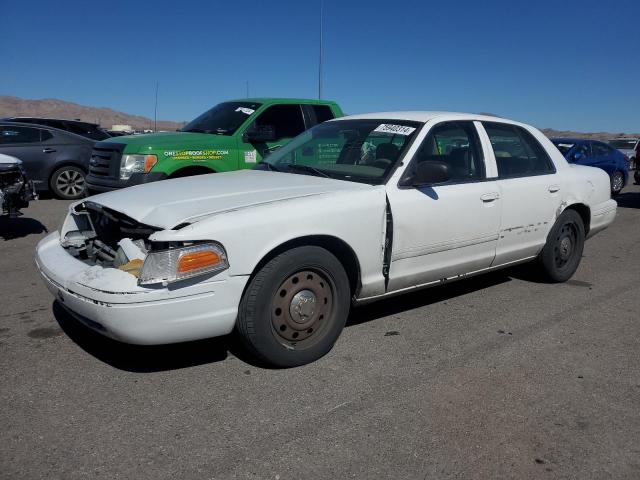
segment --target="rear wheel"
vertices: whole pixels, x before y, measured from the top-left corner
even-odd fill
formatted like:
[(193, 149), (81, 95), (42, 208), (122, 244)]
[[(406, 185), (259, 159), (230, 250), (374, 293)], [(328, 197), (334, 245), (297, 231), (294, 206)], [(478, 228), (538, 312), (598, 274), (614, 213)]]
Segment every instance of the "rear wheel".
[(86, 194), (85, 172), (80, 168), (75, 166), (69, 165), (68, 166), (64, 166), (55, 171), (51, 177), (50, 186), (55, 196), (62, 199), (76, 199), (81, 198)]
[(548, 235), (546, 244), (541, 253), (539, 259), (545, 274), (551, 282), (563, 282), (569, 279), (574, 274), (578, 267), (583, 253), (585, 234), (583, 220), (575, 210), (569, 209), (563, 212), (559, 217)]
[(315, 246), (305, 246), (292, 249), (277, 256), (264, 265), (251, 281), (243, 297), (238, 314), (237, 330), (248, 351), (261, 360), (278, 367), (292, 367), (312, 362), (326, 354), (333, 346), (342, 331), (349, 312), (351, 293), (348, 279), (343, 267), (336, 257), (326, 250)]
[(624, 185), (624, 174), (620, 171), (615, 171), (611, 178), (611, 191), (612, 195), (616, 195), (620, 193)]

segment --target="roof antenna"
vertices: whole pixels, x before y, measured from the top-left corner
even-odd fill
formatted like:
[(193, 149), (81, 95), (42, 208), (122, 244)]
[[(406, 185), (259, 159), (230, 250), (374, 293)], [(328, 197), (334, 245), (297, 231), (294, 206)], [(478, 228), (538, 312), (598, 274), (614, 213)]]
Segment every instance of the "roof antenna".
[(319, 59), (318, 82), (318, 99), (321, 100), (322, 98), (322, 82), (323, 60), (323, 8), (324, 0), (320, 0), (320, 15), (319, 48)]

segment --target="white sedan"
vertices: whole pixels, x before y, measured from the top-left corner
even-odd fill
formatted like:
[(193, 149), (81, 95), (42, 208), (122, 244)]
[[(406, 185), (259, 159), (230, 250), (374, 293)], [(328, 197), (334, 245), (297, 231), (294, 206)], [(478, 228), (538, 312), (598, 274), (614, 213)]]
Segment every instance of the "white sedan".
[(387, 112), (346, 117), (315, 126), (270, 156), (253, 170), (200, 176), (152, 183), (92, 197), (72, 205), (60, 231), (45, 237), (37, 247), (36, 263), (48, 287), (61, 304), (87, 326), (113, 338), (136, 344), (160, 344), (187, 341), (237, 332), (250, 352), (264, 361), (284, 367), (306, 364), (326, 354), (340, 336), (351, 306), (533, 260), (552, 283), (569, 280), (580, 262), (585, 239), (608, 226), (616, 215), (616, 202), (610, 199), (608, 174), (599, 169), (569, 164), (551, 142), (535, 128), (501, 118), (468, 114), (433, 112)]

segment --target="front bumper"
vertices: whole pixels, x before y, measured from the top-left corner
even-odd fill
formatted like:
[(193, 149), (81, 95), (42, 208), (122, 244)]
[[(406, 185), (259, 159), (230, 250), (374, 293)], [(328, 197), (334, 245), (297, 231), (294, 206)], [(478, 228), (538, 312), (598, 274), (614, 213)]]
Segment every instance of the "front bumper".
[(69, 254), (60, 245), (59, 232), (53, 232), (38, 243), (36, 254), (36, 264), (48, 289), (62, 305), (87, 326), (107, 336), (128, 343), (144, 345), (167, 344), (213, 337), (228, 334), (233, 330), (240, 301), (248, 276), (217, 276), (181, 287), (146, 288), (138, 286), (135, 277), (120, 270), (87, 265)]
[(89, 174), (86, 178), (86, 183), (87, 187), (90, 192), (104, 192), (111, 191), (136, 185), (144, 184), (166, 179), (168, 175), (162, 172), (150, 172), (148, 173), (135, 173), (127, 180), (122, 180), (118, 178), (105, 177)]

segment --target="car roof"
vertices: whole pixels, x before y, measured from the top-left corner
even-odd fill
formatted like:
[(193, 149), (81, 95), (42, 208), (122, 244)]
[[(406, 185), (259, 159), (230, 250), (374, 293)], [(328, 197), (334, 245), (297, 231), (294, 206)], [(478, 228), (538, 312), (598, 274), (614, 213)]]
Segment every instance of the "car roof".
[(86, 137), (76, 134), (67, 130), (58, 129), (58, 128), (40, 124), (11, 121), (4, 119), (0, 119), (0, 126), (19, 126), (31, 128), (35, 128), (51, 130), (55, 131), (58, 134), (67, 135), (72, 137), (77, 138), (90, 142), (95, 143), (95, 140), (90, 139)]
[(75, 120), (58, 118), (48, 117), (41, 117), (19, 116), (15, 116), (13, 117), (9, 117), (3, 120), (15, 121), (26, 120), (26, 119), (33, 120), (59, 121), (68, 122), (76, 124), (91, 125), (89, 126), (99, 127), (99, 124), (94, 123), (80, 120)]
[(331, 121), (337, 121), (347, 119), (365, 119), (388, 120), (394, 120), (415, 121), (425, 123), (429, 121), (442, 119), (451, 120), (471, 120), (506, 123), (515, 125), (526, 126), (525, 124), (502, 117), (478, 114), (458, 112), (436, 111), (384, 111), (379, 112), (351, 115), (339, 118)]
[(243, 102), (268, 103), (278, 103), (289, 104), (293, 103), (316, 104), (335, 104), (335, 101), (329, 100), (308, 99), (300, 98), (269, 97), (255, 97), (253, 98), (245, 98), (226, 100), (221, 103), (236, 102)]
[(550, 139), (553, 142), (574, 143), (585, 143), (589, 141), (594, 141), (590, 139), (579, 138), (565, 137), (554, 137)]

